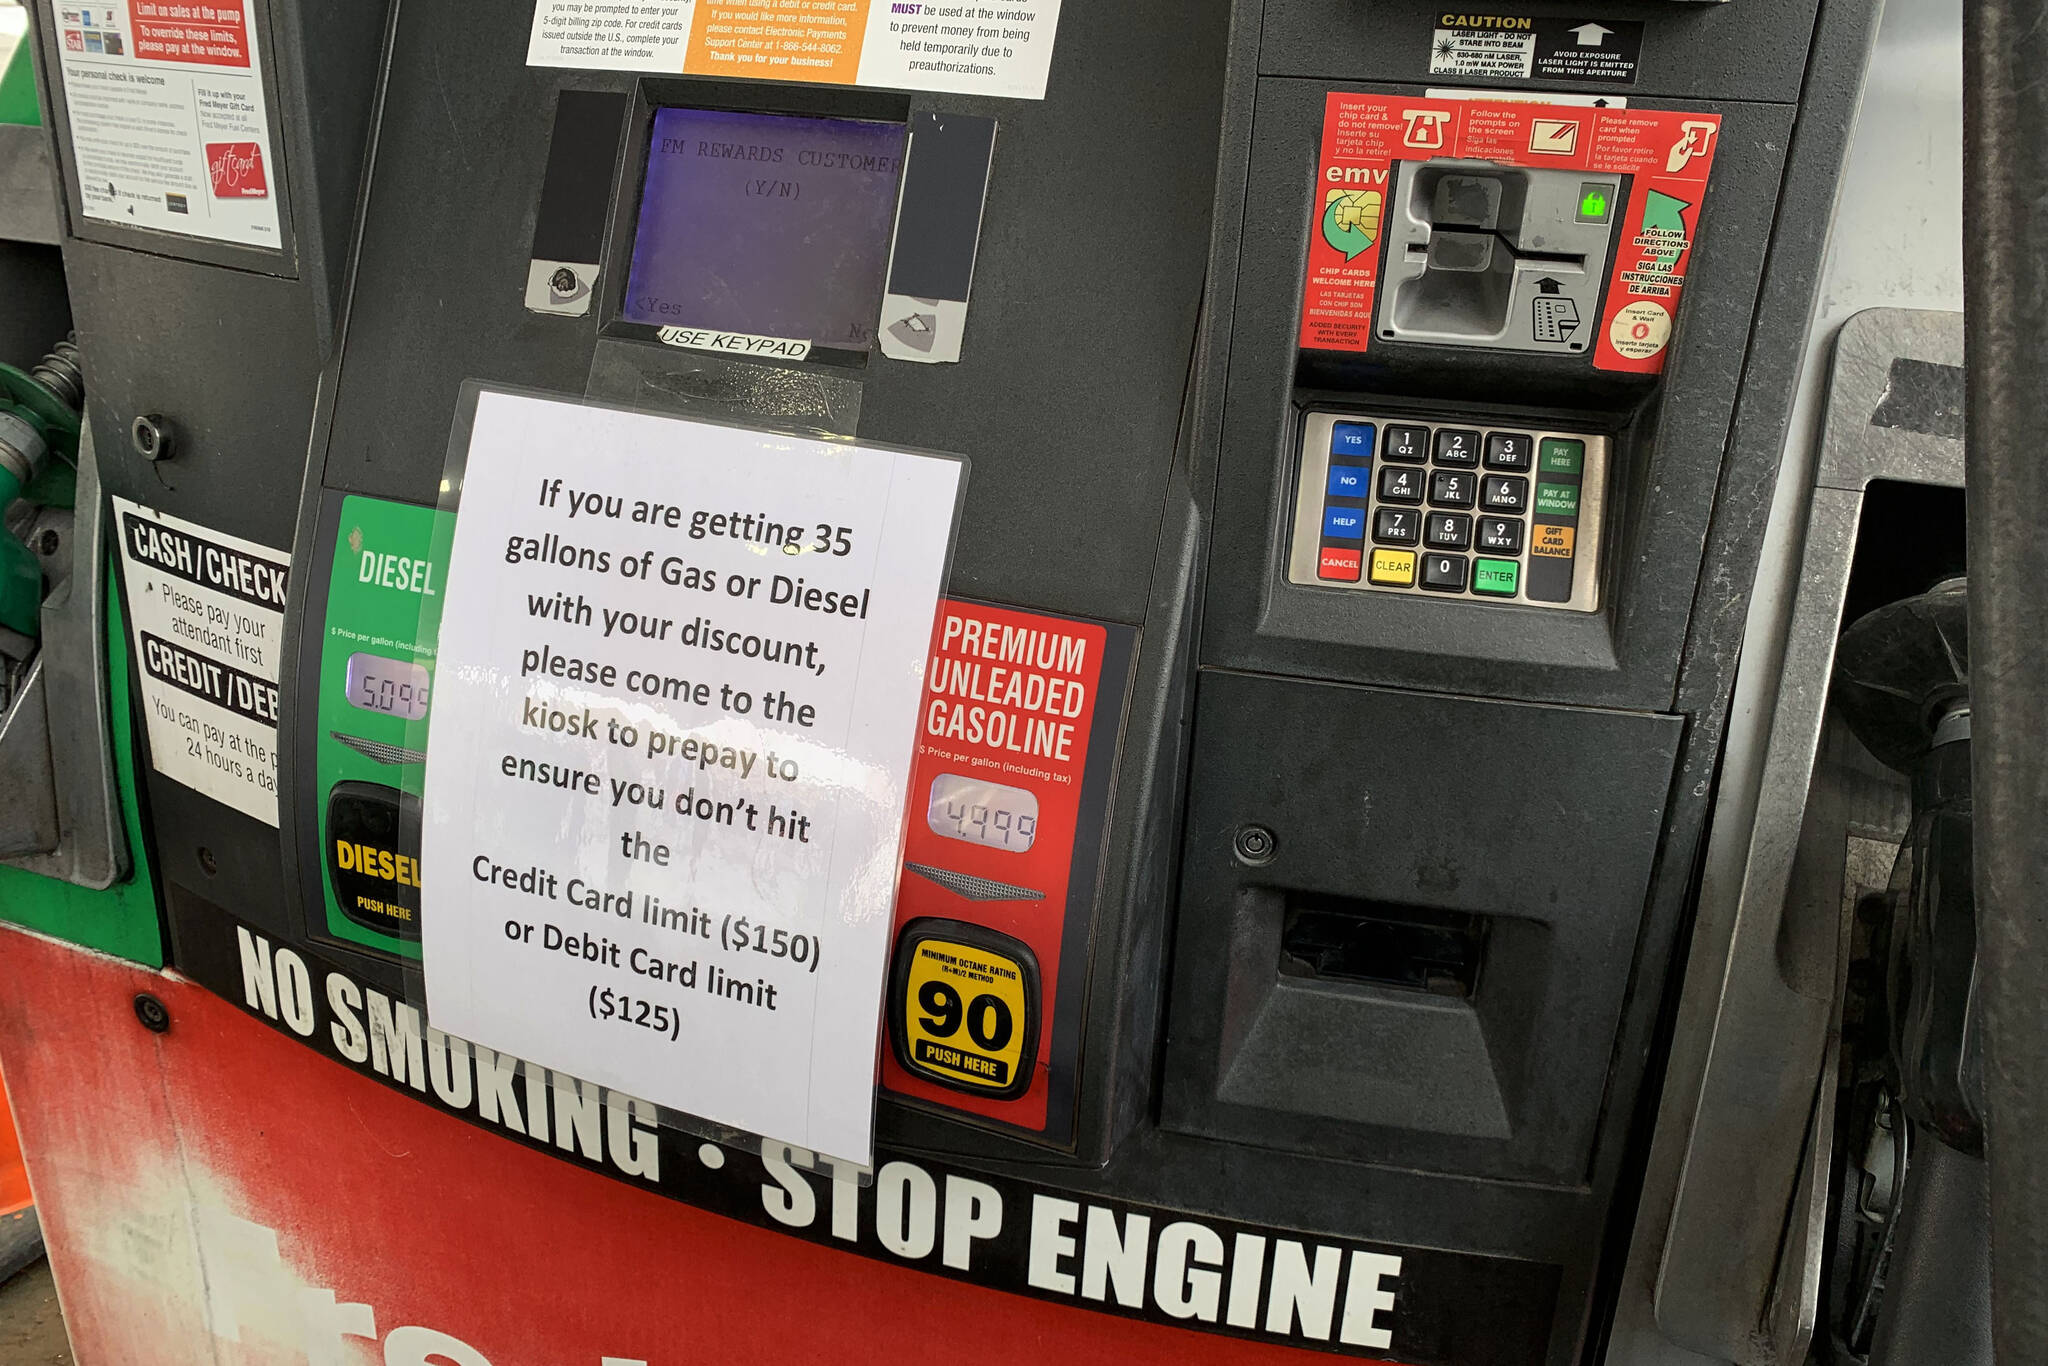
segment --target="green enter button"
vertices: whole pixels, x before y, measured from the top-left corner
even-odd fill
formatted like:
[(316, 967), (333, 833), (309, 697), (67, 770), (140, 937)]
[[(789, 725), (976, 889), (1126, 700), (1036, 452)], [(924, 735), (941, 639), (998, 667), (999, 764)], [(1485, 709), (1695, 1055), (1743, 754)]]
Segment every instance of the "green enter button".
[(1481, 558), (1476, 561), (1472, 589), (1475, 594), (1504, 597), (1515, 597), (1518, 588), (1519, 562), (1514, 560)]

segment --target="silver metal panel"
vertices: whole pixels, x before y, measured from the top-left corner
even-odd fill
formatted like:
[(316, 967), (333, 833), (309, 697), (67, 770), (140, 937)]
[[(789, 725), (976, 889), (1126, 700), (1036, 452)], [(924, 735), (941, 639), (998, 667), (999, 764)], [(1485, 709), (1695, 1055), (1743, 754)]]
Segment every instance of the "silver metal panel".
[(49, 137), (41, 126), (0, 124), (0, 239), (51, 245), (60, 244), (62, 235), (58, 182), (51, 162)]
[[(1727, 1189), (1715, 1200), (1706, 1186), (1713, 1129), (1750, 1122), (1746, 1113), (1704, 1110), (1710, 1064), (1723, 1072), (1738, 1065), (1735, 1037), (1716, 1034), (1725, 989), (1759, 991), (1812, 1022), (1811, 978), (1735, 984), (1731, 958), (1742, 908), (1776, 922), (1781, 907), (1757, 908), (1751, 888), (1760, 840), (1774, 841), (1780, 861), (1793, 857), (1796, 829), (1772, 831), (1760, 809), (1792, 737), (1778, 735), (1781, 711), (1819, 715), (1827, 680), (1808, 677), (1816, 664), (1810, 617), (1795, 627), (1794, 615), (1814, 565), (1848, 553), (1863, 474), (1833, 459), (1822, 475), (1820, 433), (1837, 330), (1860, 309), (1883, 306), (1954, 311), (1962, 307), (1960, 0), (1888, 0), (1858, 117), (1744, 643), (1680, 1014), (1607, 1361), (1635, 1366), (1703, 1366), (1707, 1363), (1801, 1361), (1816, 1312), (1820, 1239), (1824, 1228), (1831, 1115), (1810, 1100), (1832, 1084), (1813, 1072), (1805, 1111), (1794, 1118), (1796, 1087), (1777, 1079), (1769, 1144), (1752, 1152), (1789, 1194), (1789, 1224)], [(1892, 447), (1895, 477), (1926, 478), (1925, 451)], [(1741, 1243), (1741, 1251), (1716, 1259), (1714, 1240)], [(1803, 799), (1807, 784), (1794, 774), (1794, 791)]]

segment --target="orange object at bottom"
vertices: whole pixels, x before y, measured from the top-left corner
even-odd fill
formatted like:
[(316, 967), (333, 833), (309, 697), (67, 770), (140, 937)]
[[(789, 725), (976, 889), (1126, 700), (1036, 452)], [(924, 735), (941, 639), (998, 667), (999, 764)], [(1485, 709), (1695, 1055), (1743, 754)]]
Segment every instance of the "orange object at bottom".
[(6, 1218), (32, 1206), (33, 1202), (23, 1161), (22, 1153), (4, 1084), (0, 1082), (0, 1218)]

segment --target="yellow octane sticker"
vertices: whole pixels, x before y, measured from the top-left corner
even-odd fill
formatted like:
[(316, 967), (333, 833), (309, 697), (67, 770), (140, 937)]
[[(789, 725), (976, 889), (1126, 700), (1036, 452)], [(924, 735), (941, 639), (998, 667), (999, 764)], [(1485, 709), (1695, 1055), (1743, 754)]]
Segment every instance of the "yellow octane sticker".
[(1013, 1086), (1025, 1047), (1026, 986), (1022, 965), (1005, 955), (941, 938), (917, 942), (906, 979), (905, 1042), (911, 1070), (956, 1084), (996, 1091)]

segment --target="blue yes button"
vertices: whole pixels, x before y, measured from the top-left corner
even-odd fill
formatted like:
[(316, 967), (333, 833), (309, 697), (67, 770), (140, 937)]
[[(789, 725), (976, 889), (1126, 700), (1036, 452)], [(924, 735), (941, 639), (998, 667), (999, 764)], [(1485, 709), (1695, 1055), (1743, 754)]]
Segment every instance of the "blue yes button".
[(1364, 509), (1333, 507), (1326, 508), (1324, 536), (1335, 539), (1363, 539), (1364, 534), (1365, 514)]
[(1369, 466), (1332, 465), (1329, 470), (1328, 494), (1332, 497), (1366, 499), (1369, 495)]
[(1332, 429), (1331, 454), (1336, 457), (1369, 460), (1373, 454), (1375, 429), (1370, 423), (1335, 422)]

